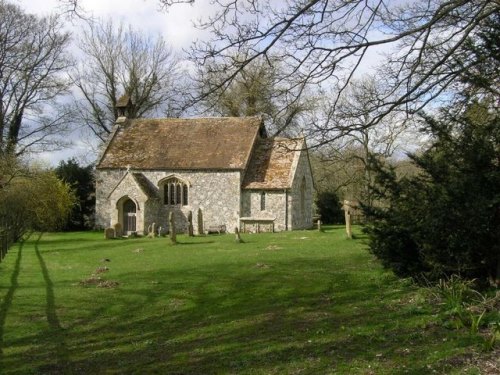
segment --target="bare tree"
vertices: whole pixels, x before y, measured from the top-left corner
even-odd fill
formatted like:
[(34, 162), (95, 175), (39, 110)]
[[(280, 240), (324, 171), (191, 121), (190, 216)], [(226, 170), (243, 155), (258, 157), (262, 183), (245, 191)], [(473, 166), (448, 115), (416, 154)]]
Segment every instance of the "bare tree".
[(71, 61), (66, 51), (70, 39), (69, 34), (62, 31), (62, 24), (58, 16), (52, 16), (39, 18), (33, 15), (27, 14), (18, 6), (2, 0), (0, 4), (0, 153), (20, 154), (28, 150), (47, 150), (59, 146), (61, 132), (69, 122), (69, 112), (57, 104), (56, 99), (68, 89), (69, 81), (65, 75), (66, 70), (70, 67)]
[[(191, 56), (199, 65), (216, 66), (222, 78), (213, 84), (214, 89), (226, 89), (244, 68), (257, 59), (266, 58), (272, 55), (288, 65), (287, 84), (300, 96), (306, 87), (322, 84), (339, 87), (340, 94), (365, 61), (370, 50), (381, 47), (390, 51), (379, 74), (388, 85), (377, 115), (372, 120), (373, 125), (395, 109), (403, 107), (408, 111), (417, 111), (459, 82), (459, 78), (479, 65), (480, 61), (464, 48), (470, 39), (475, 39), (483, 26), (500, 12), (500, 2), (488, 0), (431, 0), (423, 2), (406, 1), (389, 3), (382, 0), (295, 0), (270, 2), (266, 0), (213, 0), (212, 4), (218, 9), (218, 13), (206, 20), (198, 26), (212, 31), (213, 38), (207, 42), (199, 43), (192, 49)], [(176, 3), (193, 3), (193, 0), (158, 0), (166, 7)], [(243, 60), (237, 52), (243, 50), (250, 52)]]
[[(412, 122), (403, 111), (393, 111), (383, 117), (376, 127), (372, 126), (373, 120), (379, 113), (383, 96), (384, 85), (374, 77), (365, 75), (360, 79), (352, 79), (347, 87), (342, 93), (336, 105), (332, 104), (329, 96), (325, 97), (323, 107), (326, 113), (322, 114), (332, 125), (328, 128), (320, 127), (310, 129), (310, 135), (324, 145), (319, 149), (317, 154), (323, 162), (329, 166), (318, 167), (319, 170), (323, 169), (328, 173), (320, 172), (322, 176), (327, 177), (333, 170), (337, 176), (336, 188), (341, 190), (352, 189), (347, 198), (360, 200), (369, 206), (373, 203), (371, 198), (370, 187), (372, 180), (372, 172), (370, 166), (371, 156), (383, 160), (390, 158), (397, 151), (410, 151), (407, 147), (416, 148), (419, 144), (418, 134)], [(330, 139), (337, 139), (333, 143)], [(348, 194), (344, 191), (342, 195)]]
[(128, 117), (143, 117), (161, 111), (169, 115), (177, 115), (179, 95), (176, 88), (181, 80), (179, 62), (161, 36), (154, 39), (145, 36), (130, 27), (125, 29), (123, 25), (115, 26), (111, 20), (106, 22), (91, 22), (85, 31), (79, 45), (84, 55), (75, 75), (76, 85), (83, 99), (77, 102), (76, 107), (77, 118), (92, 130), (94, 134), (103, 141), (110, 132), (113, 124), (118, 115), (116, 105), (119, 98), (125, 95), (131, 100)]
[(281, 135), (285, 133), (289, 135), (300, 132), (300, 124), (303, 120), (305, 114), (315, 109), (315, 97), (312, 93), (307, 97), (303, 96), (297, 100), (287, 85), (282, 82), (282, 77), (287, 74), (284, 69), (278, 61), (273, 61), (271, 65), (267, 60), (254, 61), (239, 73), (225, 90), (212, 85), (220, 81), (220, 73), (208, 66), (199, 70), (197, 78), (199, 97), (203, 98), (202, 103), (208, 112), (218, 115), (239, 117), (261, 115), (271, 136)]

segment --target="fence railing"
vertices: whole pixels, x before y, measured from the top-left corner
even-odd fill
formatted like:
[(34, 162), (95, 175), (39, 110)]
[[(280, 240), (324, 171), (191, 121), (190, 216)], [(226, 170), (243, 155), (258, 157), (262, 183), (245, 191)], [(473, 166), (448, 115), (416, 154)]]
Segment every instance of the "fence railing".
[(13, 242), (13, 237), (9, 232), (5, 231), (0, 230), (0, 263), (4, 258)]

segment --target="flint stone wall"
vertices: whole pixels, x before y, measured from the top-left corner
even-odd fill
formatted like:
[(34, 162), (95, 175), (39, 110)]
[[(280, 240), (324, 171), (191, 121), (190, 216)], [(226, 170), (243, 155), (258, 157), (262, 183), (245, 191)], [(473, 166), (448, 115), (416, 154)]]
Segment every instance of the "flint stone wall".
[[(285, 215), (286, 217), (286, 194), (284, 190), (276, 191), (278, 190), (264, 190), (265, 194), (265, 210), (261, 210), (261, 194), (263, 190), (242, 190), (242, 217), (265, 218), (274, 218), (274, 231), (281, 231), (286, 230)], [(262, 226), (262, 230), (266, 230), (267, 226)], [(246, 227), (247, 230), (251, 229), (248, 224)]]
[[(291, 192), (289, 198), (290, 209), (289, 210), (289, 223), (291, 223), (290, 230), (305, 229), (309, 229), (313, 227), (313, 222), (312, 218), (313, 210), (313, 191), (314, 189), (312, 173), (308, 156), (306, 152), (301, 152), (299, 157), (296, 161), (296, 168), (294, 163), (292, 170), (295, 170), (295, 174), (293, 179)], [(304, 178), (305, 178), (304, 208), (302, 211), (301, 196), (301, 186)]]
[[(229, 230), (238, 226), (240, 214), (240, 192), (241, 180), (239, 171), (162, 171), (134, 170), (133, 172), (142, 173), (156, 189), (157, 198), (150, 198), (145, 201), (141, 213), (137, 212), (142, 218), (137, 217), (137, 222), (142, 224), (136, 228), (138, 233), (144, 233), (149, 225), (155, 222), (157, 228), (161, 226), (164, 231), (168, 230), (168, 216), (170, 211), (174, 212), (176, 227), (176, 232), (187, 232), (187, 216), (189, 211), (193, 211), (193, 226), (197, 231), (197, 210), (201, 208), (205, 228), (214, 225), (220, 225), (225, 224)], [(113, 198), (118, 190), (124, 192), (140, 189), (133, 179), (125, 178), (121, 181), (120, 186), (116, 187), (126, 172), (125, 170), (96, 170), (96, 221), (99, 226), (106, 227), (114, 224), (113, 220), (119, 220), (117, 213), (116, 203), (112, 204), (108, 198), (113, 191)], [(188, 206), (170, 206), (164, 204), (162, 181), (168, 177), (174, 177), (188, 184)]]

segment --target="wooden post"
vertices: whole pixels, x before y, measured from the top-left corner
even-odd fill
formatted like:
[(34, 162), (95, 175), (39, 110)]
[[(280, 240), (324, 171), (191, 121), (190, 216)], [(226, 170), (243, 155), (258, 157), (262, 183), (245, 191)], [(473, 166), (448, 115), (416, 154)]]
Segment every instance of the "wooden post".
[(175, 245), (177, 244), (176, 238), (175, 223), (174, 215), (172, 211), (169, 214), (169, 233), (170, 239), (172, 244)]
[(204, 233), (203, 219), (203, 215), (201, 209), (202, 208), (199, 208), (197, 214), (198, 220), (197, 224), (198, 228), (198, 235), (203, 235)]
[(347, 237), (352, 240), (351, 220), (350, 209), (350, 202), (346, 200), (344, 200), (344, 204), (343, 208), (345, 213), (345, 217), (346, 229)]
[(193, 231), (193, 222), (192, 224), (193, 218), (192, 211), (189, 211), (188, 214), (188, 218), (187, 216), (188, 222), (188, 235), (189, 237), (193, 237), (194, 236)]

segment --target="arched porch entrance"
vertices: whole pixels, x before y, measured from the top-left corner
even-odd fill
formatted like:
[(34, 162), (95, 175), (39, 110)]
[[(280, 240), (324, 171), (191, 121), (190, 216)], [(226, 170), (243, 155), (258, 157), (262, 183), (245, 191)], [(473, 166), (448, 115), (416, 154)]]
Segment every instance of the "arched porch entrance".
[(137, 207), (134, 201), (128, 198), (123, 202), (122, 217), (122, 222), (123, 230), (125, 234), (129, 234), (137, 231), (136, 225), (137, 219), (136, 217)]

